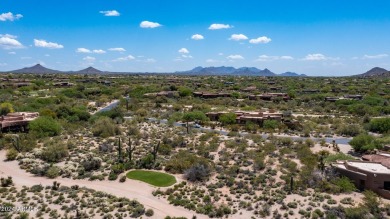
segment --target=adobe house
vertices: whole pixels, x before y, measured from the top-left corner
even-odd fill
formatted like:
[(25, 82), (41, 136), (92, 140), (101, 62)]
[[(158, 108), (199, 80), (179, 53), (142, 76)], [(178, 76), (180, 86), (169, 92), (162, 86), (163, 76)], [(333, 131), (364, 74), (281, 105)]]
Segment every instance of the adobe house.
[(231, 94), (227, 93), (216, 93), (200, 92), (193, 92), (193, 96), (196, 97), (206, 98), (210, 98), (227, 97), (231, 97)]
[(332, 164), (340, 174), (345, 176), (352, 180), (358, 189), (362, 190), (367, 189), (371, 190), (377, 193), (381, 196), (385, 198), (390, 199), (390, 169), (382, 164), (381, 162), (361, 161), (344, 161), (346, 162)]
[(288, 95), (287, 93), (263, 93), (265, 94), (255, 95), (250, 95), (248, 96), (249, 100), (258, 100), (256, 99), (266, 100), (270, 101), (276, 99), (274, 98), (280, 97), (284, 100), (286, 101), (290, 99), (291, 99)]
[(66, 82), (57, 82), (53, 84), (53, 86), (58, 87), (70, 87), (76, 85), (74, 83)]
[[(260, 125), (266, 120), (273, 119), (273, 120), (282, 121), (283, 115), (283, 113), (272, 111), (274, 110), (270, 110), (268, 111), (261, 112), (247, 111), (237, 111), (233, 112), (236, 116), (236, 120), (237, 124), (244, 124), (249, 121), (250, 122), (256, 123)], [(221, 115), (223, 115), (228, 113), (230, 112), (209, 112), (205, 115), (212, 121), (218, 121)]]
[(9, 113), (5, 116), (1, 116), (0, 119), (0, 132), (14, 130), (24, 131), (27, 130), (27, 129), (29, 122), (39, 117), (39, 113), (35, 112), (19, 112), (15, 113)]
[(357, 100), (362, 100), (363, 99), (363, 95), (344, 95), (344, 98), (348, 99)]

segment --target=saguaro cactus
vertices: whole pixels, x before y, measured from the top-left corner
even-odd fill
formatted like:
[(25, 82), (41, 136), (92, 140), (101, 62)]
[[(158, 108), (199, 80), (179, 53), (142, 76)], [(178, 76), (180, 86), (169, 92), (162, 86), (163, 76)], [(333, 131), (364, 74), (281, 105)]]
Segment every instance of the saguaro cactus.
[(118, 143), (118, 159), (119, 163), (123, 163), (122, 150), (121, 139), (119, 136)]
[(157, 145), (153, 145), (153, 149), (152, 152), (154, 163), (156, 162), (157, 154), (158, 151), (160, 146), (160, 140)]
[(132, 142), (130, 138), (129, 139), (128, 148), (126, 148), (126, 149), (128, 156), (129, 161), (132, 161), (132, 154), (135, 150), (136, 146), (131, 144), (133, 143)]

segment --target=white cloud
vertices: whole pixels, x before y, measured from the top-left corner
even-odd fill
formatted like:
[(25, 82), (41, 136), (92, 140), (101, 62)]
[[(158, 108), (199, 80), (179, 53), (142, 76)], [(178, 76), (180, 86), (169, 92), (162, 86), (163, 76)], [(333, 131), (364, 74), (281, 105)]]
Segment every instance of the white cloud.
[(253, 44), (265, 44), (271, 42), (271, 38), (265, 37), (267, 36), (261, 36), (263, 37), (259, 37), (255, 39), (251, 39), (249, 42)]
[(329, 58), (324, 55), (319, 53), (316, 54), (309, 54), (302, 60), (313, 61), (317, 61), (326, 60)]
[(96, 49), (91, 52), (98, 54), (103, 54), (107, 52), (105, 51), (100, 49)]
[(262, 62), (268, 61), (283, 60), (293, 60), (294, 58), (290, 56), (272, 56), (264, 55), (260, 55), (258, 59), (254, 60), (257, 61), (264, 61)]
[(365, 55), (364, 54), (363, 59), (378, 59), (385, 58), (389, 56), (388, 54), (380, 54), (376, 55)]
[(211, 30), (226, 29), (227, 29), (234, 27), (228, 24), (211, 24), (208, 29)]
[(149, 58), (145, 60), (145, 62), (150, 63), (155, 63), (156, 61), (156, 60), (152, 58)]
[(209, 63), (221, 63), (225, 61), (221, 61), (213, 59), (207, 59), (206, 62)]
[(179, 53), (184, 54), (188, 54), (189, 53), (188, 49), (184, 48), (182, 48), (178, 50)]
[(50, 57), (50, 54), (45, 54), (46, 57)]
[(131, 55), (129, 55), (125, 57), (116, 58), (118, 59), (112, 60), (115, 62), (126, 61), (130, 61), (135, 59), (135, 57)]
[(34, 39), (34, 45), (37, 47), (39, 47), (53, 49), (60, 49), (64, 48), (64, 46), (60, 44), (51, 42), (46, 42), (48, 41), (42, 40)]
[(249, 38), (243, 34), (232, 34), (230, 38), (228, 39), (231, 40), (238, 41), (242, 40), (246, 40)]
[(13, 55), (15, 55), (17, 53), (13, 51), (12, 52), (8, 52), (8, 54)]
[(243, 56), (239, 55), (230, 55), (226, 57), (227, 59), (232, 60), (242, 60), (245, 58)]
[(291, 56), (280, 56), (280, 59), (283, 60), (292, 60), (295, 59)]
[(97, 59), (95, 57), (87, 56), (82, 59), (85, 61), (89, 62), (93, 62)]
[(190, 55), (184, 55), (183, 53), (182, 57), (185, 58), (194, 58)]
[(17, 40), (15, 39), (18, 37), (8, 34), (3, 34), (5, 35), (0, 35), (0, 47), (6, 49), (12, 49), (23, 48), (23, 45)]
[(221, 52), (217, 54), (220, 56), (223, 56), (225, 54)]
[(104, 16), (120, 16), (120, 13), (118, 11), (114, 10), (111, 10), (107, 11), (102, 11), (98, 12), (104, 14)]
[(19, 14), (14, 15), (13, 13), (9, 12), (8, 13), (4, 13), (0, 14), (0, 21), (8, 21), (6, 20), (12, 21), (17, 20), (23, 17), (23, 15)]
[(140, 24), (140, 27), (143, 28), (154, 28), (162, 26), (162, 25), (156, 22), (144, 21), (143, 20)]
[(90, 53), (92, 52), (88, 49), (84, 48), (78, 48), (77, 47), (76, 52), (81, 53)]
[(192, 35), (191, 39), (196, 40), (203, 40), (204, 38), (205, 37), (199, 34), (195, 34), (193, 35)]
[(107, 50), (112, 51), (123, 52), (127, 51), (123, 48), (110, 48)]

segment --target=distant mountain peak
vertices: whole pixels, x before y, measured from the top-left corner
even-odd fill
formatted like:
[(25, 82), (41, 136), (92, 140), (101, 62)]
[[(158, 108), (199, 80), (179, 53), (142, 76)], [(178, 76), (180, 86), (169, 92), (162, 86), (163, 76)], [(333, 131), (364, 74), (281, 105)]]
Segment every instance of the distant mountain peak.
[(355, 76), (364, 77), (382, 77), (380, 76), (388, 77), (390, 75), (389, 71), (383, 68), (377, 67), (375, 67), (362, 74), (357, 75)]
[(88, 67), (79, 71), (77, 71), (77, 73), (86, 74), (97, 74), (102, 73), (102, 71), (95, 68), (91, 66)]
[(47, 68), (38, 63), (38, 64), (35, 65), (30, 67), (27, 67), (20, 69), (12, 71), (14, 73), (25, 73), (42, 74), (59, 73), (60, 73), (60, 71)]

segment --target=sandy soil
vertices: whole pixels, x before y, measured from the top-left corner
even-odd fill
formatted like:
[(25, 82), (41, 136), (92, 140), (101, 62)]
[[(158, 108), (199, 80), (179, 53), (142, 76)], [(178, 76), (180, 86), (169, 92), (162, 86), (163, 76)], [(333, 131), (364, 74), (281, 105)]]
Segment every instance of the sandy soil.
[(52, 185), (53, 181), (56, 181), (65, 186), (79, 185), (81, 187), (85, 187), (99, 191), (106, 192), (119, 197), (125, 197), (131, 199), (135, 199), (145, 206), (146, 209), (150, 208), (154, 210), (155, 215), (151, 218), (163, 218), (168, 215), (178, 217), (183, 216), (191, 219), (194, 214), (199, 218), (207, 218), (207, 216), (197, 214), (181, 207), (170, 205), (165, 199), (154, 197), (151, 192), (157, 189), (156, 188), (145, 183), (133, 180), (127, 179), (125, 183), (121, 183), (117, 181), (98, 181), (76, 180), (65, 178), (50, 179), (41, 177), (38, 177), (26, 172), (19, 168), (17, 161), (6, 162), (5, 159), (6, 151), (2, 150), (0, 153), (0, 177), (12, 176), (15, 187), (21, 188), (23, 185), (30, 186), (40, 184), (44, 186), (48, 185)]

